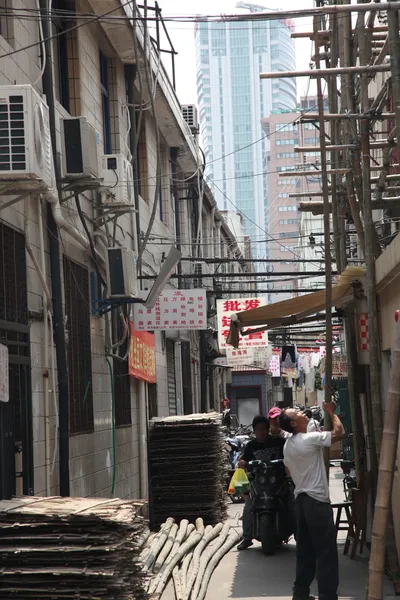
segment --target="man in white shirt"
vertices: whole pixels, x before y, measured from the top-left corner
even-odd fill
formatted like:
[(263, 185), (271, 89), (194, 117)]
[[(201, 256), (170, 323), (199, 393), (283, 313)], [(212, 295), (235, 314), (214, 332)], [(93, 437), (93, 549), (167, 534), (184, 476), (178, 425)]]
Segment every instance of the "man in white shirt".
[(345, 434), (344, 427), (335, 413), (335, 402), (324, 404), (324, 409), (330, 414), (333, 427), (331, 432), (308, 432), (308, 418), (303, 412), (290, 408), (285, 410), (280, 417), (280, 424), (282, 429), (292, 434), (286, 441), (284, 448), (284, 462), (290, 473), (295, 485), (296, 508), (297, 518), (296, 553), (297, 557), (296, 576), (293, 593), (293, 600), (308, 600), (310, 596), (310, 586), (317, 574), (319, 600), (338, 600), (337, 591), (339, 580), (336, 532), (329, 496), (329, 488), (322, 449), (330, 446), (335, 442), (343, 438)]

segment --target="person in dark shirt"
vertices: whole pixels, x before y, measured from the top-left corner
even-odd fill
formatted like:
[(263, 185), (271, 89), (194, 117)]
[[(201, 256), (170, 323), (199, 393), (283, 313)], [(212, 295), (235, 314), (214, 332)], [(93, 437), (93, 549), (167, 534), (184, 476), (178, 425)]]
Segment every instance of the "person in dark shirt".
[[(255, 438), (247, 443), (244, 453), (239, 462), (239, 467), (246, 468), (249, 462), (255, 460), (259, 460), (267, 463), (272, 460), (283, 459), (283, 448), (285, 443), (285, 439), (278, 437), (269, 436), (269, 422), (267, 418), (261, 415), (255, 417), (252, 424)], [(242, 520), (243, 530), (243, 538), (237, 550), (244, 550), (248, 548), (253, 544), (251, 504), (250, 496), (245, 495), (245, 503)]]

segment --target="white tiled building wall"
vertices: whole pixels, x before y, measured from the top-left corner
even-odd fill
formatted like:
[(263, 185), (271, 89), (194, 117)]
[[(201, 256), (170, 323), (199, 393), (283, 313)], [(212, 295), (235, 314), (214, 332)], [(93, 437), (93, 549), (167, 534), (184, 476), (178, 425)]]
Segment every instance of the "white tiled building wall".
[[(111, 110), (112, 152), (126, 154), (126, 139), (128, 131), (126, 84), (123, 64), (117, 56), (99, 24), (81, 27), (69, 36), (68, 50), (70, 103), (72, 116), (85, 116), (99, 133), (99, 155), (103, 152), (103, 131), (100, 80), (99, 49), (110, 59), (109, 84)], [(91, 315), (92, 384), (94, 419), (94, 433), (70, 436), (70, 470), (71, 496), (110, 496), (113, 473), (111, 402), (111, 382), (105, 355), (105, 319)], [(37, 318), (30, 323), (34, 464), (34, 493), (40, 495), (46, 494), (45, 438), (43, 380), (45, 367), (43, 363), (44, 325), (43, 318)], [(139, 430), (138, 381), (130, 378), (132, 425), (116, 429), (117, 461), (115, 496), (139, 497)], [(156, 240), (162, 237), (172, 242), (175, 234), (175, 222), (168, 143), (160, 136), (165, 148), (163, 164), (163, 221), (157, 208), (151, 239), (143, 256), (143, 272), (155, 276), (160, 270), (162, 252), (168, 252), (168, 246), (157, 244)], [(40, 75), (40, 45), (2, 59), (0, 70), (0, 85), (33, 83)], [(154, 199), (156, 164), (156, 146), (155, 125), (148, 111), (144, 111), (144, 120), (148, 167), (148, 201), (140, 200), (140, 229), (146, 231)], [(14, 38), (9, 43), (0, 35), (0, 51), (3, 55), (30, 44), (38, 43), (38, 23), (30, 20), (13, 20)], [(162, 332), (156, 332), (156, 361), (158, 392), (158, 416), (168, 415), (167, 364)], [(57, 407), (53, 399), (53, 384), (50, 376), (51, 494), (59, 493), (57, 433)], [(43, 305), (43, 289), (31, 260), (27, 255), (28, 308), (39, 316)], [(61, 251), (71, 260), (93, 271), (93, 264), (87, 252), (63, 230)], [(31, 196), (29, 200), (29, 235), (36, 258), (40, 264), (39, 198)], [(0, 212), (1, 222), (24, 233), (24, 201), (20, 201)], [(119, 218), (116, 238), (118, 242), (134, 249), (135, 216), (127, 214)], [(199, 352), (198, 333), (191, 333), (191, 350), (193, 362), (192, 380), (195, 409), (199, 407)], [(189, 222), (194, 215), (186, 199), (180, 199), (182, 239), (190, 240)], [(63, 215), (67, 221), (83, 231), (73, 198), (63, 202)], [(92, 192), (87, 192), (79, 197), (83, 212), (91, 218), (95, 215)], [(46, 221), (46, 206), (43, 202), (44, 243), (48, 284), (51, 288)], [(193, 146), (188, 133), (188, 144), (182, 149), (186, 156), (186, 164), (193, 163), (191, 174), (197, 169), (197, 159), (192, 150)], [(36, 9), (36, 2), (14, 0), (14, 8)], [(57, 152), (61, 152), (59, 120), (57, 118)], [(67, 115), (66, 111), (57, 103), (58, 117)], [(184, 263), (183, 272), (190, 272), (191, 263)], [(185, 130), (183, 122), (176, 125), (181, 128), (180, 137)], [(103, 245), (97, 241), (97, 249), (103, 254)], [(185, 246), (184, 251), (188, 256), (192, 248)], [(183, 198), (188, 192), (182, 187), (180, 192)], [(164, 111), (169, 112), (168, 103), (164, 101)], [(9, 197), (0, 197), (0, 204)], [(50, 345), (49, 349), (50, 357), (54, 347)], [(168, 116), (171, 122), (173, 112)]]

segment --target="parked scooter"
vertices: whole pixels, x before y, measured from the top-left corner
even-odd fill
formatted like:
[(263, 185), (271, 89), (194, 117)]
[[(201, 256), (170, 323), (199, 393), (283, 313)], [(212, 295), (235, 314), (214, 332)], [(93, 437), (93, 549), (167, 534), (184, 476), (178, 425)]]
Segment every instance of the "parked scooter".
[(287, 543), (295, 530), (295, 513), (293, 489), (293, 484), (291, 480), (286, 474), (283, 460), (271, 460), (268, 464), (261, 461), (251, 461), (248, 465), (248, 476), (250, 483), (250, 497), (252, 501), (253, 527), (253, 537), (261, 542), (263, 552), (267, 555), (272, 555), (283, 543)]

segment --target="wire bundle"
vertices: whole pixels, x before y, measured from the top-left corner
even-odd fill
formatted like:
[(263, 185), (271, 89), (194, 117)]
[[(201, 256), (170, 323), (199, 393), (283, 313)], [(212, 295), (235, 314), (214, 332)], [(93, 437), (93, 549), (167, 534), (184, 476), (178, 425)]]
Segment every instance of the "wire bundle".
[(224, 439), (221, 418), (218, 413), (211, 413), (152, 420), (149, 438), (150, 494), (150, 511), (152, 528), (157, 528), (171, 516), (179, 523), (184, 517), (192, 522), (201, 514), (206, 525), (213, 525), (224, 520), (226, 513), (226, 492), (225, 488), (226, 470), (226, 462), (224, 450)]
[(144, 503), (120, 500), (68, 498), (44, 498), (26, 497), (8, 501), (0, 501), (0, 597), (4, 600), (62, 599), (99, 600), (144, 600), (147, 596), (145, 590), (147, 582), (140, 560), (140, 547), (145, 541), (145, 523), (139, 512)]

